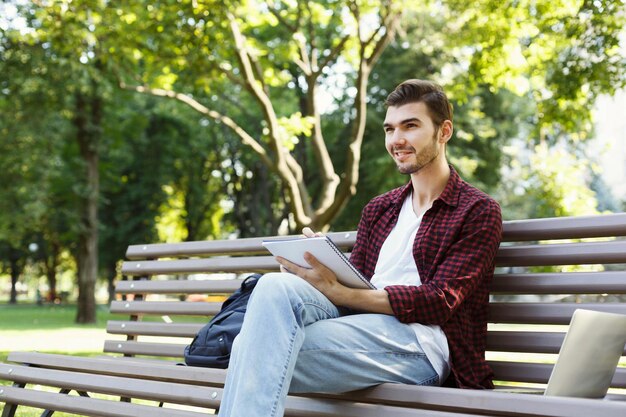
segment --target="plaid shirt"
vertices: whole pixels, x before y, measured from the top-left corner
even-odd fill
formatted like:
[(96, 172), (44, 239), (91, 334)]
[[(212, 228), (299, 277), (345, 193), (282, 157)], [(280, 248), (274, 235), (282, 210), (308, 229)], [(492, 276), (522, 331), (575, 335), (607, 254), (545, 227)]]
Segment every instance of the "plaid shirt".
[[(449, 344), (451, 364), (451, 377), (455, 385), (462, 388), (492, 388), (492, 372), (485, 360), (489, 291), (495, 266), (494, 259), (500, 243), (502, 223), (500, 207), (492, 198), (462, 180), (451, 166), (451, 175), (442, 193), (424, 215), (413, 245), (413, 254), (422, 284), (418, 286), (399, 285), (386, 287), (394, 314), (403, 323), (417, 323), (440, 325), (446, 336)], [(382, 245), (396, 223), (404, 200), (413, 189), (410, 183), (373, 199), (364, 208), (358, 227), (356, 242), (350, 258), (354, 264), (367, 277), (372, 278)]]

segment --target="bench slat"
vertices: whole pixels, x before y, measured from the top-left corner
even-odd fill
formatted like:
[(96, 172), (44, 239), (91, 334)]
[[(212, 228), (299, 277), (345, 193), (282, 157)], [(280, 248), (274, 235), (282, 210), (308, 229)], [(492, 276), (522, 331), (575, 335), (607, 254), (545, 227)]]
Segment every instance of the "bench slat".
[(509, 303), (493, 302), (490, 304), (489, 323), (496, 323), (523, 324), (569, 324), (571, 317), (576, 309), (583, 309), (620, 314), (626, 314), (626, 303), (586, 303), (582, 304), (576, 303), (531, 303), (513, 302)]
[(111, 334), (137, 335), (156, 336), (185, 337), (194, 337), (199, 330), (204, 326), (204, 323), (168, 323), (148, 322), (126, 321), (112, 321), (107, 322), (107, 332)]
[(278, 271), (279, 265), (272, 256), (258, 256), (254, 257), (221, 257), (201, 259), (168, 260), (154, 261), (127, 261), (122, 264), (122, 274), (130, 276), (164, 274), (181, 274), (218, 272), (223, 273), (239, 273), (262, 272)]
[(106, 340), (104, 344), (104, 352), (113, 353), (137, 355), (168, 357), (180, 358), (182, 362), (185, 344), (163, 343), (156, 343), (144, 342), (128, 341)]
[(601, 272), (579, 272), (553, 273), (495, 274), (491, 294), (622, 294), (626, 293), (626, 271), (603, 271)]
[(557, 354), (559, 351), (566, 334), (557, 332), (506, 331), (489, 331), (487, 337), (487, 351), (510, 352), (537, 353), (542, 353)]
[(181, 366), (161, 359), (157, 360), (151, 360), (149, 366), (146, 366), (146, 360), (137, 358), (108, 356), (92, 357), (82, 357), (56, 354), (33, 352), (11, 352), (8, 356), (8, 361), (27, 364), (45, 368), (76, 371), (106, 375), (147, 378), (151, 380), (170, 382), (176, 382), (195, 385), (220, 386), (224, 383), (226, 371), (221, 369)]
[(611, 214), (535, 219), (516, 220), (503, 222), (503, 236), (502, 240), (506, 242), (515, 241), (523, 241), (584, 238), (622, 236), (626, 236), (626, 213)]
[(124, 378), (122, 385), (119, 379), (111, 376), (87, 374), (79, 372), (37, 368), (15, 365), (0, 364), (0, 374), (3, 378), (17, 382), (72, 389), (95, 393), (125, 397), (129, 397), (170, 403), (212, 408), (218, 406), (218, 402), (210, 399), (215, 390), (209, 387), (191, 386), (186, 384), (177, 384), (133, 378)]
[[(622, 236), (626, 235), (626, 214), (620, 213), (597, 216), (578, 216), (553, 218), (504, 221), (502, 241), (506, 242), (517, 241), (534, 241), (543, 240)], [(246, 253), (266, 253), (261, 243), (265, 238), (247, 238), (242, 239), (210, 241), (186, 242), (163, 244), (130, 245), (126, 253), (127, 259), (152, 259), (164, 257), (184, 257), (221, 254)], [(353, 245), (356, 237), (356, 231), (336, 232), (328, 234), (334, 242), (343, 248), (348, 248)]]
[(243, 280), (239, 279), (232, 279), (190, 280), (185, 279), (181, 280), (151, 280), (129, 281), (128, 280), (118, 281), (115, 288), (116, 293), (125, 294), (141, 294), (145, 293), (156, 294), (175, 294), (186, 293), (190, 294), (199, 293), (231, 293), (235, 291), (240, 287)]
[[(530, 383), (547, 383), (553, 368), (553, 364), (501, 361), (487, 361), (496, 375), (496, 380), (521, 382)], [(626, 367), (618, 367), (611, 383), (611, 388), (626, 388)]]
[[(626, 263), (626, 241), (613, 241), (515, 246), (505, 246), (500, 248), (496, 257), (496, 263), (498, 267), (561, 265), (596, 264)], [(122, 274), (130, 276), (161, 274), (182, 274), (220, 272), (244, 273), (249, 272), (269, 272), (278, 270), (278, 265), (273, 256), (220, 257), (201, 259), (191, 259), (148, 261), (127, 261), (122, 264)]]
[[(288, 238), (289, 236), (280, 237), (273, 236), (269, 237), (246, 238), (227, 240), (201, 241), (160, 244), (130, 245), (127, 250), (125, 257), (132, 260), (137, 259), (152, 259), (166, 257), (184, 257), (214, 255), (226, 254), (230, 255), (235, 254), (269, 253), (262, 245), (263, 240), (271, 240)], [(356, 238), (356, 231), (348, 231), (344, 232), (333, 232), (327, 234), (333, 241), (338, 246), (342, 248), (349, 248), (353, 245)]]
[(496, 263), (499, 267), (522, 266), (580, 265), (585, 264), (599, 264), (626, 263), (626, 241), (620, 240), (613, 241), (573, 243), (518, 246), (501, 246), (496, 257)]
[[(565, 334), (560, 332), (511, 331), (492, 330), (487, 333), (487, 351), (510, 352), (539, 353), (558, 354), (563, 341)], [(120, 321), (109, 321), (107, 328), (108, 333), (113, 334), (132, 335), (180, 337), (193, 338), (202, 327), (204, 323), (167, 323)], [(626, 347), (623, 353), (626, 357)]]
[(113, 301), (109, 310), (113, 313), (142, 314), (177, 315), (194, 315), (211, 316), (220, 311), (222, 303), (218, 302), (199, 302), (151, 301)]
[[(535, 353), (558, 354), (562, 345), (566, 333), (556, 332), (515, 331), (492, 330), (488, 332), (487, 341), (487, 351), (508, 352)], [(622, 355), (626, 357), (626, 346), (623, 351)]]
[(469, 409), (493, 414), (495, 416), (524, 416), (601, 417), (614, 417), (623, 414), (626, 409), (626, 403), (617, 403), (613, 401), (600, 401), (593, 399), (586, 399), (533, 395), (524, 395), (488, 390), (440, 389), (440, 387), (424, 386), (419, 387), (402, 384), (395, 384), (387, 383), (366, 390), (343, 394), (342, 397), (350, 397), (357, 401), (362, 396), (369, 398), (384, 398), (386, 402), (408, 405), (417, 404), (427, 407), (443, 404), (449, 404), (460, 409)]
[(168, 408), (162, 408), (130, 403), (67, 395), (36, 390), (16, 388), (5, 386), (0, 388), (0, 400), (37, 408), (64, 412), (93, 417), (143, 417), (147, 416), (156, 417), (205, 417), (206, 413), (195, 412)]

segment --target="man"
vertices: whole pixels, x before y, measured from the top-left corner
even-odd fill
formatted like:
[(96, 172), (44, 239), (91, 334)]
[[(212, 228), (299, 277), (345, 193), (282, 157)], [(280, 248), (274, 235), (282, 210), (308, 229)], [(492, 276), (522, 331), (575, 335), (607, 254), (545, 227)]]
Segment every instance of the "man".
[[(376, 286), (376, 290), (352, 289), (340, 284), (333, 273), (309, 254), (305, 258), (313, 268), (307, 270), (278, 257), (283, 273), (267, 274), (258, 284), (251, 298), (241, 332), (234, 345), (219, 416), (282, 416), (287, 392), (345, 392), (386, 382), (428, 385), (449, 385), (465, 388), (492, 388), (492, 373), (484, 359), (489, 289), (494, 269), (494, 258), (500, 242), (502, 222), (500, 208), (493, 199), (463, 181), (445, 159), (446, 145), (453, 133), (452, 109), (442, 89), (433, 83), (419, 80), (408, 80), (397, 87), (387, 98), (388, 107), (384, 124), (386, 148), (401, 172), (410, 175), (409, 184), (372, 199), (363, 211), (350, 261)], [(309, 237), (315, 234), (306, 227), (304, 233)]]

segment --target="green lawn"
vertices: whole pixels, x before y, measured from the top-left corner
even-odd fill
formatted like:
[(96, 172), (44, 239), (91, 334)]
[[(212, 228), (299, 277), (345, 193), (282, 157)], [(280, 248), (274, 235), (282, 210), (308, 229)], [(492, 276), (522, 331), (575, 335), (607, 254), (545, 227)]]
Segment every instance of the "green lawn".
[[(14, 305), (0, 304), (0, 361), (5, 362), (9, 352), (16, 350), (35, 350), (54, 353), (71, 353), (72, 355), (87, 356), (102, 354), (102, 346), (99, 340), (93, 340), (96, 335), (104, 338), (106, 322), (116, 317), (108, 312), (108, 307), (104, 305), (97, 306), (97, 324), (79, 325), (74, 322), (76, 311), (75, 305), (47, 305), (39, 306), (31, 304), (22, 304)], [(19, 407), (15, 417), (39, 417), (43, 411), (39, 409)], [(69, 417), (73, 415), (65, 413), (54, 413), (59, 417)], [(0, 381), (0, 385), (8, 385), (7, 381)], [(0, 413), (4, 408), (4, 403), (0, 403)]]

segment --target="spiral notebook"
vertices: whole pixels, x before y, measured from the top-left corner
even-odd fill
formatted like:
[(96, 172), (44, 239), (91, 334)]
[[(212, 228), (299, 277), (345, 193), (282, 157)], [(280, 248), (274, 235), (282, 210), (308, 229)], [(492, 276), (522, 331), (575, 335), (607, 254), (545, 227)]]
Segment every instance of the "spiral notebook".
[(275, 256), (280, 256), (298, 265), (307, 268), (311, 267), (304, 259), (304, 253), (309, 252), (313, 255), (323, 264), (334, 272), (341, 283), (352, 288), (374, 289), (377, 288), (366, 279), (361, 273), (349, 260), (337, 246), (326, 236), (320, 237), (280, 239), (263, 241), (262, 245), (267, 249)]

